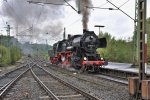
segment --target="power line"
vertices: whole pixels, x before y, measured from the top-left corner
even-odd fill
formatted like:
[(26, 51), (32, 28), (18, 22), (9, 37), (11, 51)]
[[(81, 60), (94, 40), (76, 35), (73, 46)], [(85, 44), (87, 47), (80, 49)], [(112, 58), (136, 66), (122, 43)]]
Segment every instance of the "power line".
[[(44, 5), (40, 5), (42, 6), (40, 9), (39, 15), (37, 17), (37, 21), (35, 23), (36, 18), (35, 16), (32, 24), (32, 30), (31, 30), (33, 33), (33, 29), (34, 25), (37, 25), (38, 21), (39, 21), (42, 14), (42, 11), (44, 7)], [(47, 0), (44, 0), (46, 1), (42, 4), (46, 4)], [(31, 3), (31, 1), (28, 2)]]
[[(2, 21), (5, 26), (6, 24), (4, 20), (2, 15), (1, 17)], [(2, 0), (0, 3), (2, 3), (3, 6)]]
[[(37, 24), (41, 16), (43, 8), (44, 8), (44, 5), (43, 5), (40, 10), (39, 17), (38, 15), (37, 20), (35, 24)], [(46, 3), (47, 1), (47, 0), (44, 2)], [(33, 22), (33, 24), (34, 24), (34, 23)]]
[[(44, 2), (42, 2), (38, 1), (40, 2), (29, 0), (31, 1), (27, 1), (30, 5), (30, 3), (40, 5), (43, 7), (40, 9), (39, 17), (38, 15), (37, 22), (35, 23), (37, 23), (42, 13), (42, 11), (44, 4), (47, 4), (60, 6), (68, 6), (70, 5), (63, 4), (59, 4), (47, 2), (47, 0)], [(34, 23), (35, 19), (34, 18), (32, 26), (33, 24), (34, 26)], [(43, 5), (42, 6), (42, 4), (43, 4)]]
[(80, 14), (80, 11), (77, 10), (70, 4), (65, 0), (64, 0), (69, 6), (79, 14)]
[[(18, 15), (14, 9), (9, 3), (10, 2), (6, 1), (8, 6), (8, 9), (12, 11), (9, 12), (14, 12), (11, 14), (15, 15), (15, 18), (16, 16), (23, 25), (24, 23), (24, 22), (20, 16), (21, 15)], [(27, 21), (26, 20), (26, 24), (28, 24), (29, 27), (30, 25), (31, 24), (27, 23), (28, 21)], [(23, 33), (27, 33), (25, 31), (23, 32), (19, 32), (23, 34)], [(31, 28), (30, 32), (32, 30)], [(18, 36), (18, 35), (19, 34), (15, 35)]]
[[(27, 29), (26, 29), (18, 33), (18, 34), (16, 34), (16, 36), (32, 36), (32, 35), (26, 35), (22, 33), (25, 33), (28, 32), (32, 30), (32, 27), (29, 28)], [(23, 34), (23, 35), (22, 34)]]
[(4, 20), (2, 15), (1, 17), (2, 21), (5, 26), (6, 24)]
[(98, 7), (102, 7), (108, 3), (109, 2), (106, 2), (101, 5)]
[(131, 0), (128, 0), (125, 2), (120, 6), (118, 7), (120, 8), (130, 1)]
[(95, 7), (91, 7), (85, 6), (88, 8), (93, 9), (94, 8), (98, 9), (102, 9), (115, 10), (119, 10), (117, 9), (111, 8), (107, 8)]
[[(33, 16), (31, 25), (33, 28), (35, 21), (36, 23), (36, 17), (34, 15), (34, 10), (33, 12), (34, 7), (32, 10), (32, 14)], [(30, 7), (31, 7), (31, 6), (30, 5)]]
[[(1, 16), (2, 21), (5, 26), (6, 24), (4, 20), (3, 16)], [(1, 0), (2, 6), (3, 4)]]
[(70, 5), (63, 4), (59, 4), (47, 2), (44, 3), (42, 2), (31, 1), (27, 1), (27, 2), (35, 4), (48, 4), (60, 6), (68, 6)]
[(55, 5), (59, 6), (57, 5), (61, 6), (69, 6), (79, 14), (80, 14), (80, 11), (77, 10), (70, 4), (65, 0), (63, 1), (66, 3), (67, 3), (67, 5), (65, 4), (59, 4), (53, 3), (47, 2), (49, 3), (45, 2), (47, 3), (33, 1), (27, 1), (27, 2), (35, 4), (42, 4), (40, 3), (44, 4), (48, 4)]
[(70, 27), (74, 24), (81, 20), (81, 18), (80, 18), (76, 20), (70, 24), (66, 26), (66, 28)]
[(107, 1), (112, 5), (115, 7), (127, 16), (134, 21), (137, 21), (129, 15), (118, 7), (114, 4), (108, 0), (105, 1)]

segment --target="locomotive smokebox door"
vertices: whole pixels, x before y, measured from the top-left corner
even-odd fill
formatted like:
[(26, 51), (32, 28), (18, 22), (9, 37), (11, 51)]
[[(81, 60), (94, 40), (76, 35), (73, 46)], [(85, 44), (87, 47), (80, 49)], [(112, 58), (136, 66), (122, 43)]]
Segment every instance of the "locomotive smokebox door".
[(98, 47), (101, 48), (106, 48), (107, 44), (106, 38), (99, 38), (98, 41), (99, 39), (99, 43)]

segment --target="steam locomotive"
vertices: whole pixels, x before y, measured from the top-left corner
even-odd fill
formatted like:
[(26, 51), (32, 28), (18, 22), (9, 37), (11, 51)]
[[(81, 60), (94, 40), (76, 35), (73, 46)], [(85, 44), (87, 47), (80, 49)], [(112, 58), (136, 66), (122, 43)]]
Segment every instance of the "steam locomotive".
[(50, 50), (49, 52), (50, 58), (50, 62), (53, 64), (61, 64), (67, 66), (72, 67), (79, 70), (84, 71), (89, 71), (94, 72), (99, 70), (102, 66), (107, 64), (107, 61), (100, 57), (100, 54), (97, 54), (96, 49), (99, 48), (105, 48), (107, 44), (106, 39), (107, 38), (101, 38), (99, 39), (97, 35), (92, 31), (83, 30), (83, 35), (68, 35), (68, 38), (61, 41), (59, 41), (53, 45), (53, 50)]

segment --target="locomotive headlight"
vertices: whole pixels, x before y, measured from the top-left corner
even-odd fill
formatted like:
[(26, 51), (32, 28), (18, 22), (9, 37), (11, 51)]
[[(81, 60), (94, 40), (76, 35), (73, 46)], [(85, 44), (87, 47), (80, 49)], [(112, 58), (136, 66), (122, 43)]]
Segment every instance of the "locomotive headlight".
[(87, 59), (85, 56), (84, 58), (85, 62)]
[(62, 61), (65, 61), (65, 57), (63, 55), (61, 58)]
[(104, 60), (102, 57), (101, 60)]

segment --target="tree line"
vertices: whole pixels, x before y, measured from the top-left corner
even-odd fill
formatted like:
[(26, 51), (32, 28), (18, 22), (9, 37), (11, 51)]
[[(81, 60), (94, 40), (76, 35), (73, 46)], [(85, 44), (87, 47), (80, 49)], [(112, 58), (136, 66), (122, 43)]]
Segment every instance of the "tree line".
[(121, 39), (118, 40), (113, 37), (108, 33), (107, 32), (105, 33), (101, 33), (100, 32), (99, 37), (105, 37), (107, 40), (107, 47), (105, 48), (101, 48), (103, 49), (99, 48), (98, 51), (98, 52), (101, 56), (102, 57), (109, 61), (116, 62), (126, 62), (131, 63), (133, 60), (133, 43), (132, 41), (128, 41)]
[[(99, 38), (104, 37), (107, 39), (107, 48), (102, 49), (100, 48), (97, 50), (99, 54), (100, 52), (101, 56), (105, 58), (106, 60), (114, 62), (120, 62), (133, 63), (134, 61), (134, 55), (136, 51), (135, 50), (137, 49), (134, 49), (134, 39), (132, 38), (127, 39), (129, 40), (118, 39), (118, 40), (114, 38), (116, 37), (110, 36), (112, 35), (106, 32), (104, 33), (100, 32), (99, 34)], [(150, 62), (150, 27), (149, 29), (150, 25), (150, 18), (148, 18), (147, 21), (147, 31), (146, 29), (148, 36), (148, 59), (147, 57), (149, 64)]]
[(15, 62), (21, 58), (21, 50), (15, 45), (14, 44), (18, 41), (16, 39), (12, 37), (4, 36), (1, 35), (0, 38), (0, 67), (9, 65), (17, 63)]

